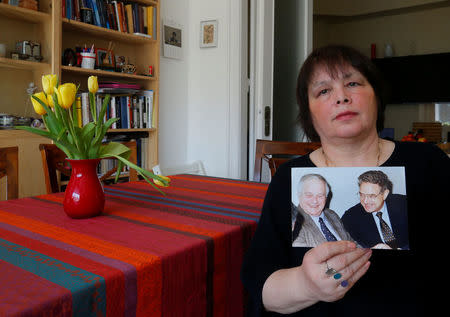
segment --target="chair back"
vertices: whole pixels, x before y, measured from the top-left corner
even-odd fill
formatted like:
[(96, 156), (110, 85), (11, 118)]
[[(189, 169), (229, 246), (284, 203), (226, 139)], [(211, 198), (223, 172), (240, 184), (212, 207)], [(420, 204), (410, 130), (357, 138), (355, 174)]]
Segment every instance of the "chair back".
[(12, 147), (0, 148), (0, 179), (6, 176), (6, 181), (7, 185), (6, 194), (7, 199), (18, 199), (18, 147)]
[[(40, 144), (39, 147), (41, 153), (47, 194), (60, 192), (62, 183), (61, 179), (61, 175), (65, 175), (68, 179), (71, 174), (71, 166), (66, 160), (66, 154), (54, 144)], [(136, 141), (128, 141), (126, 142), (120, 142), (128, 147), (131, 151), (129, 161), (135, 164), (137, 163), (137, 150)], [(117, 171), (117, 167), (114, 167), (101, 176), (99, 180), (103, 182), (111, 178), (113, 174)], [(130, 169), (129, 176), (129, 181), (137, 181), (138, 179), (137, 173), (134, 169)]]
[(257, 139), (256, 143), (254, 173), (253, 181), (261, 182), (262, 164), (262, 160), (266, 160), (268, 162), (272, 177), (274, 175), (276, 170), (279, 166), (290, 158), (286, 157), (280, 157), (277, 155), (303, 156), (315, 150), (322, 145), (318, 142), (299, 142), (279, 141), (265, 140)]

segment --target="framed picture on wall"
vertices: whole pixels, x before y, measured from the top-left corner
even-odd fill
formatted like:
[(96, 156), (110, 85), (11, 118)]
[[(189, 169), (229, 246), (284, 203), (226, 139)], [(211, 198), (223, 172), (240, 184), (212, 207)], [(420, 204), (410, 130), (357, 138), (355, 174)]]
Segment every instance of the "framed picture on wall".
[(183, 55), (183, 26), (173, 21), (169, 20), (164, 20), (162, 29), (163, 35), (163, 56), (165, 57), (177, 59), (182, 59)]
[(209, 20), (205, 21), (201, 21), (200, 24), (200, 47), (203, 48), (213, 47), (217, 47), (218, 43), (218, 21), (216, 20)]

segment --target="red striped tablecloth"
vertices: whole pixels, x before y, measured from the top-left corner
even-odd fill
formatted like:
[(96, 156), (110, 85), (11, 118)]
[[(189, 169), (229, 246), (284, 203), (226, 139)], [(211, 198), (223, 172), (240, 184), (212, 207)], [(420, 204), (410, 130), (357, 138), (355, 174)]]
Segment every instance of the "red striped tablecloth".
[(123, 183), (105, 187), (106, 203), (103, 215), (95, 218), (75, 220), (66, 216), (62, 208), (63, 193), (0, 202), (0, 316), (209, 316), (242, 316), (244, 303), (242, 287), (239, 276), (244, 251), (249, 242), (259, 216), (267, 186), (263, 184), (226, 179), (187, 175), (172, 176), (171, 187), (163, 189), (167, 196), (162, 195), (145, 182)]

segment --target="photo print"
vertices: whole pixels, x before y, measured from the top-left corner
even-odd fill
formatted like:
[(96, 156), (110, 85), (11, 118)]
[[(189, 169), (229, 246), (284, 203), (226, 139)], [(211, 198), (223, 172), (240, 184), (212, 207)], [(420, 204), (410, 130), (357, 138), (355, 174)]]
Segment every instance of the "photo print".
[(291, 193), (292, 247), (314, 247), (326, 241), (348, 240), (353, 241), (360, 247), (378, 249), (409, 250), (406, 184), (404, 167), (344, 167), (340, 168), (292, 168)]

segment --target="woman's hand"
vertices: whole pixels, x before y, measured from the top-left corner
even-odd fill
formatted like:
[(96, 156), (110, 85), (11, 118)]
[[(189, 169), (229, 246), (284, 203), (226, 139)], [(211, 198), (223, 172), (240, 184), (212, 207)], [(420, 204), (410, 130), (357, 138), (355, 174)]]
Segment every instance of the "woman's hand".
[(376, 245), (371, 248), (373, 249), (393, 249), (390, 246), (384, 243), (380, 243), (376, 244)]
[[(356, 248), (356, 244), (348, 241), (338, 241), (336, 242), (326, 242), (308, 251), (304, 256), (302, 265), (294, 268), (278, 270), (270, 275), (265, 282), (262, 293), (264, 307), (268, 310), (284, 314), (291, 313), (298, 311), (315, 304), (319, 301), (335, 301), (343, 297), (348, 290), (365, 274), (370, 265), (369, 259), (371, 255), (372, 251), (369, 249)], [(332, 268), (342, 275), (336, 280), (333, 275), (326, 275), (328, 268)], [(347, 282), (342, 285), (343, 280)]]
[[(303, 263), (299, 268), (301, 272), (301, 281), (312, 300), (331, 302), (341, 299), (345, 294), (367, 271), (370, 265), (369, 259), (372, 253), (370, 249), (356, 248), (355, 243), (347, 241), (340, 241), (336, 242), (326, 242), (308, 251), (304, 256)], [(335, 269), (336, 273), (328, 275), (326, 273), (329, 268)], [(337, 272), (341, 275), (336, 275)]]

